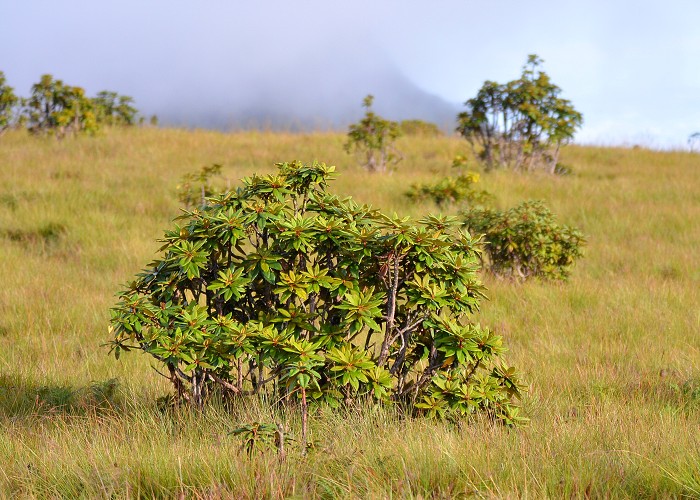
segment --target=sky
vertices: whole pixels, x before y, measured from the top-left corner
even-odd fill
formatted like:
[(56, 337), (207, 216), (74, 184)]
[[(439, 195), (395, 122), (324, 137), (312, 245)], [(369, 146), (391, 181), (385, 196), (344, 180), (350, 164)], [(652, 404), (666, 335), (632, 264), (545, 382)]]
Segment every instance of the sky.
[(422, 118), (452, 129), (454, 116), (487, 79), (503, 82), (517, 78), (528, 54), (536, 53), (545, 61), (543, 68), (585, 118), (575, 142), (608, 145), (640, 145), (659, 148), (684, 147), (690, 134), (700, 131), (700, 0), (572, 1), (461, 0), (355, 0), (351, 2), (308, 0), (259, 0), (252, 2), (213, 0), (0, 0), (0, 69), (19, 95), (25, 95), (44, 72), (86, 89), (89, 94), (108, 89), (134, 97), (137, 108), (147, 115), (157, 114), (163, 124), (227, 128), (249, 126), (343, 127), (360, 116), (362, 96), (374, 93), (377, 111), (392, 119)]

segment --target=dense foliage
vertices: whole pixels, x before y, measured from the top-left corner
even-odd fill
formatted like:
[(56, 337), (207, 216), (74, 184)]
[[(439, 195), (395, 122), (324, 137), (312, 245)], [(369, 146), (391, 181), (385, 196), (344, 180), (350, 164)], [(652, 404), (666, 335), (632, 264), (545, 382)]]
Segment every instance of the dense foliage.
[(371, 172), (385, 172), (388, 165), (397, 163), (402, 159), (402, 155), (394, 146), (396, 139), (401, 136), (401, 128), (397, 122), (384, 119), (372, 111), (374, 97), (368, 94), (363, 101), (363, 106), (366, 110), (365, 115), (358, 123), (350, 125), (348, 133), (348, 139), (344, 147), (347, 153), (356, 153), (361, 159), (364, 168)]
[(97, 119), (93, 103), (85, 94), (84, 89), (64, 84), (63, 80), (56, 80), (50, 74), (46, 74), (41, 77), (40, 81), (32, 86), (31, 94), (26, 104), (26, 111), (28, 118), (28, 129), (35, 134), (53, 134), (59, 138), (80, 132), (93, 133), (98, 129)]
[(530, 55), (519, 79), (502, 84), (487, 80), (475, 97), (465, 103), (467, 110), (459, 114), (457, 131), (468, 140), (478, 158), (482, 161), (487, 169), (506, 167), (521, 171), (526, 171), (541, 168), (551, 173), (555, 172), (561, 146), (571, 140), (582, 123), (582, 116), (568, 100), (560, 98), (561, 89), (553, 83), (547, 74), (537, 69), (543, 61), (536, 56)]
[(278, 174), (245, 178), (242, 187), (211, 198), (206, 206), (184, 213), (179, 224), (165, 234), (162, 257), (151, 263), (123, 293), (112, 312), (112, 348), (117, 357), (123, 351), (141, 349), (163, 363), (179, 398), (201, 405), (213, 391), (229, 398), (258, 394), (270, 401), (299, 402), (305, 419), (307, 406), (314, 402), (348, 406), (359, 399), (398, 403), (409, 412), (467, 415), (480, 410), (510, 425), (521, 420), (513, 400), (520, 394), (515, 372), (497, 360), (504, 351), (501, 337), (468, 320), (485, 295), (476, 273), (480, 263), (472, 237), (456, 228), (456, 219), (430, 216), (412, 224), (408, 218), (387, 217), (378, 211), (329, 194), (325, 188), (335, 168), (320, 164), (306, 165), (296, 162), (280, 164)]
[(581, 232), (574, 228), (557, 224), (554, 216), (541, 201), (528, 201), (506, 211), (480, 208), (473, 208), (463, 213), (465, 227), (475, 236), (482, 235), (489, 268), (495, 275), (519, 279), (538, 277), (552, 279), (566, 279), (576, 259), (582, 256), (582, 246), (586, 242)]

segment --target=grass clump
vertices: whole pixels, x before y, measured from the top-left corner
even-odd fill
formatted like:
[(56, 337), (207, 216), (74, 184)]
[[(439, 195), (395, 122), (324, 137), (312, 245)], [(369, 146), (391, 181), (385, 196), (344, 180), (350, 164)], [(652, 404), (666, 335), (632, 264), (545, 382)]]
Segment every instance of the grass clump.
[(45, 250), (54, 246), (59, 242), (66, 232), (67, 228), (64, 224), (55, 222), (49, 222), (41, 225), (35, 229), (28, 229), (24, 228), (18, 229), (5, 229), (0, 234), (7, 240), (18, 243), (28, 249), (34, 249)]

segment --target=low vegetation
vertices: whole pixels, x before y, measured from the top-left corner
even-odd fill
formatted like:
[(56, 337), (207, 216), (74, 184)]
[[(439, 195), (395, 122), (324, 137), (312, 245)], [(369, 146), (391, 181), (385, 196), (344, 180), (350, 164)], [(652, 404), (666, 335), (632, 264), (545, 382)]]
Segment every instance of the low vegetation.
[(441, 209), (447, 208), (450, 205), (481, 205), (491, 200), (493, 196), (485, 190), (478, 190), (473, 187), (479, 182), (480, 177), (478, 173), (474, 172), (468, 172), (455, 176), (451, 176), (445, 177), (434, 183), (413, 184), (406, 194), (409, 199), (420, 202), (430, 200)]
[(218, 164), (213, 164), (202, 167), (199, 171), (187, 173), (181, 177), (180, 182), (177, 186), (177, 197), (182, 206), (187, 209), (191, 209), (197, 207), (205, 207), (207, 198), (218, 192), (223, 192), (225, 189), (222, 184), (221, 180), (222, 165)]
[(463, 224), (473, 235), (482, 237), (486, 257), (485, 264), (489, 270), (497, 276), (515, 279), (526, 279), (532, 277), (555, 279), (567, 279), (575, 260), (582, 256), (582, 250), (585, 240), (581, 232), (566, 225), (560, 226), (551, 212), (541, 201), (526, 201), (511, 209), (502, 211), (486, 208), (472, 208), (463, 213)]
[(427, 122), (423, 120), (415, 119), (410, 120), (402, 120), (399, 124), (402, 134), (409, 136), (414, 136), (437, 137), (443, 135), (442, 131), (440, 129), (435, 123)]

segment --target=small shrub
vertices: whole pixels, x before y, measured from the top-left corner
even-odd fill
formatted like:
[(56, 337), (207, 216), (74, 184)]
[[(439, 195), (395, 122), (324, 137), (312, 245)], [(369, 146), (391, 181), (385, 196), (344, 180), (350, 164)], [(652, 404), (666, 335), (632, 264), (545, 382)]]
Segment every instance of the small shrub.
[(205, 206), (185, 213), (163, 239), (162, 255), (148, 266), (120, 295), (111, 317), (112, 349), (117, 358), (121, 352), (140, 349), (162, 363), (179, 399), (201, 406), (212, 392), (227, 398), (255, 396), (279, 403), (299, 405), (302, 416), (302, 446), (306, 438), (306, 417), (309, 405), (351, 406), (364, 398), (400, 404), (407, 412), (467, 415), (479, 411), (508, 424), (519, 420), (514, 400), (520, 393), (515, 371), (501, 365), (502, 338), (468, 319), (484, 296), (476, 271), (479, 265), (476, 248), (469, 235), (456, 229), (456, 218), (428, 216), (414, 224), (327, 193), (327, 184), (335, 168), (322, 164), (306, 165), (296, 162), (280, 164), (278, 174), (245, 178), (242, 187), (210, 198)]
[(561, 163), (557, 163), (553, 172), (556, 175), (567, 176), (572, 175), (573, 171), (572, 167), (566, 164)]
[(456, 177), (446, 177), (433, 184), (413, 184), (410, 189), (405, 195), (410, 199), (416, 201), (432, 200), (440, 209), (449, 204), (464, 203), (471, 205), (480, 205), (485, 203), (492, 199), (492, 195), (486, 191), (480, 190), (476, 190), (472, 187), (479, 182), (479, 174), (472, 172), (468, 172)]
[(213, 178), (221, 176), (222, 165), (216, 164), (208, 166), (204, 166), (199, 172), (186, 174), (181, 178), (180, 183), (177, 187), (177, 196), (179, 201), (188, 209), (197, 206), (202, 206), (206, 204), (206, 197), (213, 195), (216, 190), (212, 181)]
[(12, 193), (2, 193), (0, 196), (0, 205), (14, 211), (18, 208), (19, 202), (18, 197)]
[(582, 256), (582, 247), (585, 242), (583, 235), (576, 229), (558, 225), (552, 213), (539, 201), (528, 201), (504, 212), (488, 209), (475, 208), (464, 212), (464, 225), (472, 235), (482, 235), (488, 268), (498, 276), (519, 279), (534, 277), (553, 279), (566, 279), (575, 260)]
[(459, 154), (457, 154), (453, 159), (452, 163), (452, 167), (454, 168), (461, 169), (465, 168), (468, 164), (469, 163), (467, 157), (463, 155)]
[(254, 422), (249, 424), (244, 424), (231, 431), (230, 434), (238, 437), (241, 441), (241, 447), (250, 456), (254, 451), (263, 452), (270, 450), (276, 450), (279, 455), (283, 458), (285, 454), (285, 443), (293, 441), (285, 432), (280, 424), (273, 424), (261, 422)]
[(439, 137), (443, 135), (437, 124), (416, 119), (401, 121), (399, 125), (402, 133), (407, 136)]
[(44, 248), (49, 247), (57, 243), (65, 233), (67, 229), (63, 223), (48, 222), (35, 229), (8, 229), (0, 232), (0, 235), (11, 241), (17, 242), (25, 245), (29, 247), (35, 247)]
[(364, 168), (371, 172), (385, 172), (388, 165), (398, 163), (402, 158), (402, 154), (393, 146), (396, 139), (401, 136), (401, 130), (397, 122), (384, 119), (373, 112), (371, 108), (374, 99), (373, 95), (367, 95), (363, 101), (363, 105), (366, 109), (365, 117), (359, 122), (349, 126), (348, 139), (344, 147), (347, 153), (355, 153), (360, 156)]
[(95, 109), (97, 123), (112, 126), (134, 126), (137, 122), (137, 110), (133, 105), (134, 101), (132, 97), (121, 95), (111, 91), (100, 91), (97, 96), (91, 100)]

